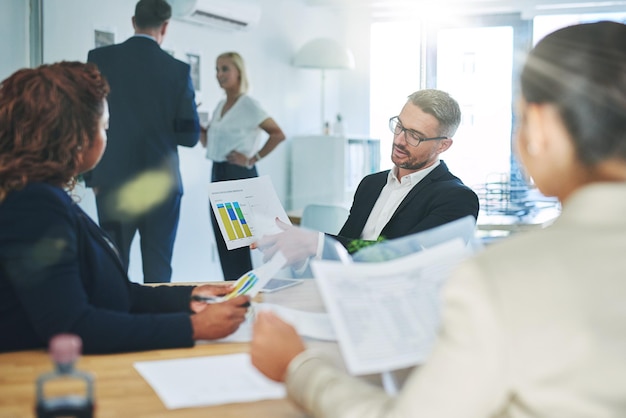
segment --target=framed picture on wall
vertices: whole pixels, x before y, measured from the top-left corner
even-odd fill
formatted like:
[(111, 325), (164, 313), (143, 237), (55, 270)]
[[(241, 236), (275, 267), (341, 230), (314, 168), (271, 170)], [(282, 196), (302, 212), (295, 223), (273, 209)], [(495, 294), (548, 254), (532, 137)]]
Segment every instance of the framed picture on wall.
[(200, 76), (201, 72), (200, 59), (200, 55), (192, 53), (187, 53), (187, 61), (190, 66), (191, 77), (194, 88), (195, 91), (200, 91)]
[(109, 30), (95, 29), (94, 32), (94, 38), (95, 48), (111, 45), (115, 44), (115, 36), (114, 32)]

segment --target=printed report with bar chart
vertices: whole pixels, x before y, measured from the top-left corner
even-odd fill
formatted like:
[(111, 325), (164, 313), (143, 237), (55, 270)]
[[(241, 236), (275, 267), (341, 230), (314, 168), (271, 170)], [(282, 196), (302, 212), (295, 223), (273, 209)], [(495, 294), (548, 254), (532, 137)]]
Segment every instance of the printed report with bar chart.
[(281, 232), (274, 219), (278, 218), (285, 223), (291, 223), (277, 195), (269, 176), (261, 176), (253, 178), (218, 182), (209, 184), (209, 197), (212, 209), (215, 216), (228, 249), (233, 249), (247, 246), (256, 241), (264, 235)]

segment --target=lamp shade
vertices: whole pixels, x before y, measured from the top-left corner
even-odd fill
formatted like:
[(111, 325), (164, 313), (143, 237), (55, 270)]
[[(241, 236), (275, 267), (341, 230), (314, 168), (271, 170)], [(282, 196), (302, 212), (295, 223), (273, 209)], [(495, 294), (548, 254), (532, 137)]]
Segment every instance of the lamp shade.
[(172, 16), (178, 18), (185, 17), (191, 14), (196, 6), (197, 0), (170, 0), (167, 2), (171, 5), (172, 11)]
[(298, 67), (324, 69), (349, 69), (354, 68), (354, 58), (350, 50), (336, 42), (335, 40), (328, 38), (319, 38), (310, 41), (302, 46), (297, 52), (293, 60), (293, 65)]

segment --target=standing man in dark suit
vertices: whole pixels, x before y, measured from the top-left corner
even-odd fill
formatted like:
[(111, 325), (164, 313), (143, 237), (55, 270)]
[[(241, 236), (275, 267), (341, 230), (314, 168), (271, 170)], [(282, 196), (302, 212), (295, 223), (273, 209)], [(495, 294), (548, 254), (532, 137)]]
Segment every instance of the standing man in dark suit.
[[(399, 115), (390, 119), (389, 126), (394, 135), (391, 158), (395, 168), (366, 176), (356, 190), (349, 217), (336, 238), (353, 253), (362, 246), (381, 239), (393, 239), (427, 230), (470, 215), (477, 219), (479, 208), (478, 196), (458, 178), (451, 173), (439, 155), (451, 147), (454, 135), (461, 121), (461, 112), (458, 103), (448, 93), (433, 89), (425, 89), (411, 94)], [(319, 235), (280, 223), (285, 232), (262, 238), (256, 245), (264, 254), (264, 258), (268, 259), (278, 250), (282, 251), (292, 265), (299, 265), (305, 256), (322, 255), (323, 246)]]
[(131, 20), (136, 34), (123, 43), (89, 51), (88, 61), (96, 64), (111, 86), (109, 98), (110, 118), (108, 146), (99, 165), (85, 175), (86, 185), (94, 189), (100, 226), (107, 232), (118, 247), (124, 266), (128, 269), (130, 247), (136, 232), (140, 233), (144, 283), (170, 282), (171, 278), (171, 259), (179, 220), (180, 204), (183, 190), (179, 166), (178, 146), (194, 147), (199, 140), (199, 123), (189, 65), (173, 58), (160, 47), (165, 35), (171, 15), (171, 6), (164, 0), (140, 0), (136, 5), (135, 14)]

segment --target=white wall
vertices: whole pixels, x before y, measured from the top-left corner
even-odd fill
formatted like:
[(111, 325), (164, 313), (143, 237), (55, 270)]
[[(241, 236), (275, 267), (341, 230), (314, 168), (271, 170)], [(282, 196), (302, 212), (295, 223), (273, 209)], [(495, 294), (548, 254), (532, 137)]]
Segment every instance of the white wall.
[[(369, 137), (370, 93), (370, 48), (371, 18), (369, 8), (365, 7), (351, 8), (343, 17), (346, 40), (346, 44), (355, 56), (355, 69), (348, 71), (342, 71), (339, 80), (340, 86), (339, 107), (338, 111), (342, 114), (346, 135), (353, 137)], [(393, 77), (393, 73), (388, 76)]]
[(17, 69), (28, 66), (29, 61), (28, 24), (28, 2), (24, 0), (2, 0), (0, 4), (0, 51), (2, 58), (0, 61), (0, 80), (3, 80), (13, 73)]
[[(322, 36), (331, 37), (347, 44), (347, 26), (341, 15), (321, 8), (307, 6), (304, 0), (261, 0), (262, 16), (258, 26), (243, 32), (223, 31), (172, 19), (162, 48), (174, 51), (175, 57), (184, 60), (188, 52), (201, 55), (201, 90), (198, 95), (201, 110), (212, 112), (222, 93), (214, 77), (214, 58), (221, 52), (232, 50), (240, 52), (246, 61), (252, 86), (250, 94), (259, 100), (284, 130), (288, 140), (258, 165), (259, 173), (270, 175), (280, 199), (286, 205), (289, 188), (288, 161), (289, 138), (300, 135), (320, 132), (320, 75), (318, 71), (295, 68), (291, 64), (292, 57), (300, 46), (311, 39)], [(131, 17), (134, 11), (135, 0), (56, 0), (44, 2), (44, 62), (54, 62), (62, 60), (85, 60), (89, 50), (94, 47), (94, 28), (115, 32), (115, 42), (120, 42), (132, 35)], [(173, 267), (174, 271), (173, 281), (221, 280), (208, 213), (207, 188), (210, 177), (211, 163), (204, 158), (203, 148), (199, 145), (193, 149), (179, 148), (185, 192), (182, 203), (180, 226), (174, 251)], [(344, 113), (349, 133), (368, 134), (368, 84), (358, 85), (369, 78), (365, 69), (369, 58), (356, 55), (357, 67), (354, 71), (328, 71), (326, 81), (326, 114)], [(142, 280), (139, 264), (139, 252), (135, 245), (131, 258), (130, 276), (134, 280)], [(83, 190), (83, 206), (95, 217), (93, 198), (89, 190)], [(367, 51), (368, 47), (360, 43), (363, 39), (353, 38), (351, 47)]]

